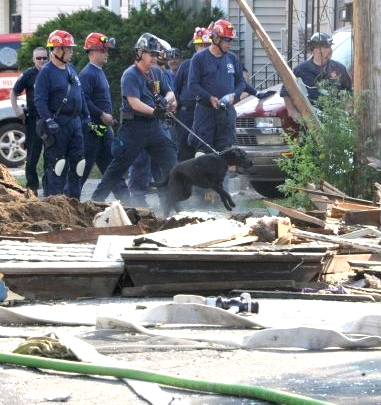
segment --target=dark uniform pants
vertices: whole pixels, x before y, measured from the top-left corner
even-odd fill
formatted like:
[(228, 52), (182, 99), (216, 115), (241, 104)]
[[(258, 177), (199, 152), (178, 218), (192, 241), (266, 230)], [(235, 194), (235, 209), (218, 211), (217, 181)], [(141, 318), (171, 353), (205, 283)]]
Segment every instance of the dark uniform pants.
[[(101, 181), (93, 194), (92, 199), (96, 201), (104, 201), (110, 193), (120, 177), (124, 175), (142, 150), (146, 150), (150, 156), (152, 162), (152, 166), (155, 167), (154, 180), (159, 181), (165, 178), (171, 169), (177, 163), (176, 152), (176, 147), (173, 141), (167, 136), (160, 123), (157, 119), (141, 118), (136, 118), (132, 120), (125, 120), (119, 128), (115, 139), (112, 146), (112, 151), (113, 159), (104, 174)], [(158, 188), (159, 197), (163, 197), (163, 193)]]
[[(83, 186), (87, 179), (94, 165), (96, 164), (102, 175), (103, 175), (111, 161), (112, 161), (111, 146), (114, 139), (114, 134), (112, 128), (108, 128), (106, 133), (102, 136), (97, 136), (94, 132), (87, 130), (83, 130), (84, 142), (84, 154), (86, 162), (84, 173), (81, 179), (81, 185)], [(129, 205), (129, 199), (130, 195), (125, 179), (121, 178), (112, 191), (115, 197), (115, 198)]]
[[(232, 106), (224, 110), (217, 110), (211, 107), (202, 105), (198, 103), (196, 104), (193, 127), (193, 131), (206, 143), (211, 146), (217, 151), (221, 151), (231, 147), (235, 140), (236, 124), (236, 112), (234, 107)], [(189, 134), (188, 139), (189, 144), (199, 151), (210, 153), (211, 151), (205, 144), (191, 134)]]
[[(65, 194), (69, 197), (80, 199), (81, 187), (81, 177), (77, 172), (77, 165), (84, 157), (84, 153), (82, 129), (81, 121), (79, 117), (75, 118), (71, 118), (59, 116), (56, 120), (60, 127), (58, 132), (55, 136), (55, 143), (51, 146), (45, 149), (46, 166), (45, 175), (45, 188), (44, 192), (46, 196), (61, 194)], [(65, 160), (65, 168), (61, 174), (57, 174), (56, 163), (63, 159)]]
[(37, 167), (43, 147), (43, 142), (41, 138), (37, 135), (36, 130), (36, 125), (37, 117), (27, 116), (26, 119), (26, 138), (25, 142), (26, 152), (27, 153), (26, 158), (25, 172), (26, 180), (26, 187), (31, 189), (37, 191), (39, 187), (39, 179), (37, 171)]
[[(195, 148), (188, 143), (188, 136), (194, 137), (184, 127), (177, 123), (176, 124), (176, 140), (178, 152), (178, 161), (182, 161), (187, 160), (193, 158), (195, 154)], [(177, 118), (185, 125), (189, 128), (192, 128), (194, 119), (194, 106), (181, 106), (177, 113)]]

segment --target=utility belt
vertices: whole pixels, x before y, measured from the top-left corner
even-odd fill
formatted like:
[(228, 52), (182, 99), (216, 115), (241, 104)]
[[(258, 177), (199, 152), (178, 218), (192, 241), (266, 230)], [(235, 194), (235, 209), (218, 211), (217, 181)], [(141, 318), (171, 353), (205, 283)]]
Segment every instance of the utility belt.
[(138, 115), (131, 111), (125, 111), (121, 110), (120, 113), (120, 121), (122, 124), (126, 122), (129, 122), (133, 120), (137, 120), (147, 122), (151, 122), (153, 118), (151, 118), (147, 116), (142, 116)]

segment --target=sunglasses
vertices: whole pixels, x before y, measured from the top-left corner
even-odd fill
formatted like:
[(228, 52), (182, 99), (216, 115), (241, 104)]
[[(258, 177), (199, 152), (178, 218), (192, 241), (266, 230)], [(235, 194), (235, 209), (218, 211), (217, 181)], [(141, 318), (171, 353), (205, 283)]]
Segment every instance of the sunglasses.
[(226, 37), (221, 37), (221, 38), (224, 42), (228, 42), (228, 43), (234, 40), (232, 39), (234, 38)]
[(38, 56), (34, 58), (37, 60), (48, 60), (48, 57), (44, 56)]

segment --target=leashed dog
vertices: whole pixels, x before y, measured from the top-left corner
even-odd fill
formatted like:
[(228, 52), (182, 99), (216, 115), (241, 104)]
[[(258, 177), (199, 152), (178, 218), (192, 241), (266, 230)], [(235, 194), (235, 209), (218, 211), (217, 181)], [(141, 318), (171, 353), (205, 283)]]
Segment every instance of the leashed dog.
[(162, 187), (167, 186), (167, 195), (164, 210), (164, 215), (168, 217), (172, 210), (178, 212), (178, 202), (188, 199), (192, 193), (192, 186), (197, 186), (206, 189), (211, 189), (218, 193), (226, 209), (231, 211), (235, 204), (230, 195), (223, 187), (223, 182), (229, 166), (237, 166), (247, 168), (252, 165), (245, 151), (239, 148), (233, 147), (218, 153), (207, 154), (178, 163), (174, 166), (165, 180), (151, 184), (156, 187)]

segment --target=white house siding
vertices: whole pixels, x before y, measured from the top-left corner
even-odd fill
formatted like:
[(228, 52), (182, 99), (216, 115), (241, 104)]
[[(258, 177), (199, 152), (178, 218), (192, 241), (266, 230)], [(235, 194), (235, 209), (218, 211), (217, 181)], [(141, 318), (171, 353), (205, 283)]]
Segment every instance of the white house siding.
[[(275, 72), (274, 66), (269, 65), (267, 73), (264, 71), (260, 72), (269, 62), (267, 55), (260, 42), (256, 37), (247, 21), (235, 0), (229, 0), (229, 17), (231, 22), (236, 25), (239, 38), (237, 44), (232, 50), (236, 52), (241, 62), (245, 64), (250, 76), (255, 75), (255, 83), (256, 87), (270, 72)], [(281, 52), (282, 40), (282, 32), (287, 26), (287, 0), (249, 0), (247, 3), (254, 13), (266, 32), (273, 42), (277, 49)]]
[(8, 33), (9, 31), (9, 0), (0, 0), (0, 33)]
[[(22, 32), (27, 33), (31, 33), (36, 29), (38, 25), (43, 24), (47, 21), (56, 18), (59, 13), (71, 13), (78, 10), (88, 8), (89, 4), (89, 0), (68, 0), (64, 1), (48, 0), (22, 0)], [(65, 29), (65, 27), (57, 27), (57, 29)]]

